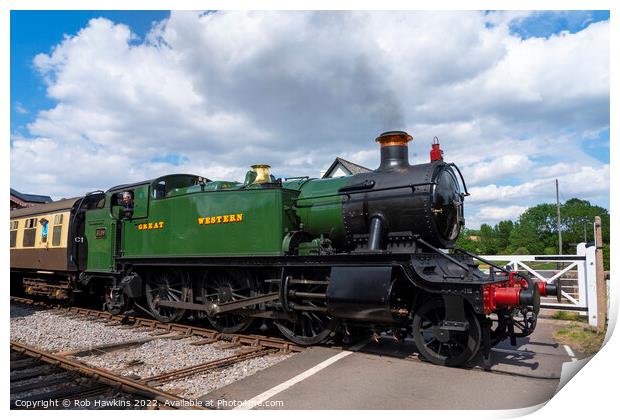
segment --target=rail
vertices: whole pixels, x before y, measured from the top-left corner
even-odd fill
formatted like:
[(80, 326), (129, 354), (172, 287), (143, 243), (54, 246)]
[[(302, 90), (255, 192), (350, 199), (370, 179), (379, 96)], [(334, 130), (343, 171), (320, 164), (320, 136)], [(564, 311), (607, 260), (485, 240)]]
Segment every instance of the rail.
[(91, 367), (66, 357), (51, 353), (14, 341), (10, 341), (10, 348), (14, 351), (37, 359), (56, 366), (68, 371), (72, 371), (84, 376), (92, 378), (104, 384), (112, 386), (124, 391), (149, 399), (155, 400), (167, 407), (181, 408), (206, 409), (203, 406), (194, 404), (190, 401), (178, 396), (128, 378), (117, 375), (104, 369)]
[(11, 302), (20, 304), (38, 306), (45, 308), (53, 308), (65, 311), (68, 314), (72, 314), (108, 320), (130, 325), (137, 327), (143, 327), (162, 330), (168, 332), (173, 332), (189, 336), (192, 335), (202, 337), (206, 339), (222, 341), (227, 341), (241, 345), (258, 346), (268, 349), (275, 349), (293, 352), (302, 352), (304, 348), (284, 339), (259, 335), (249, 334), (230, 334), (222, 333), (216, 330), (192, 325), (173, 323), (165, 323), (152, 319), (123, 315), (114, 315), (108, 312), (95, 310), (87, 308), (73, 307), (64, 307), (57, 305), (37, 302), (31, 299), (19, 297), (11, 296)]

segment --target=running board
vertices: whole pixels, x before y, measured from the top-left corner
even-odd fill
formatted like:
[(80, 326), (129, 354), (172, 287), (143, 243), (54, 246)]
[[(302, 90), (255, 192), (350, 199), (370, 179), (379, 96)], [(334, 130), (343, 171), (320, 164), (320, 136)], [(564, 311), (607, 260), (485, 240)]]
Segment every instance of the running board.
[(241, 309), (253, 305), (273, 301), (279, 299), (279, 292), (271, 293), (234, 301), (220, 304), (209, 303), (203, 304), (184, 302), (160, 301), (158, 302), (158, 306), (163, 307), (167, 307), (181, 309), (201, 311), (206, 312), (208, 316), (213, 316)]

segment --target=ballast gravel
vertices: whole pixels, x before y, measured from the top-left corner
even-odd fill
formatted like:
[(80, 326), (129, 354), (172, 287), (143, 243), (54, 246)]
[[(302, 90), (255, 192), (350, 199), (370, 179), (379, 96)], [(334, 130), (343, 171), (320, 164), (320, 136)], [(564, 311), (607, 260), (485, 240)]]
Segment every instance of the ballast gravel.
[(206, 373), (192, 376), (163, 384), (160, 388), (166, 391), (177, 394), (187, 399), (196, 399), (215, 390), (247, 377), (276, 364), (290, 357), (292, 354), (280, 353), (274, 354), (247, 360), (238, 363), (230, 367), (216, 370)]
[[(77, 360), (94, 367), (99, 367), (126, 376), (143, 379), (164, 373), (231, 356), (237, 353), (238, 348), (230, 349), (219, 348), (218, 344), (193, 345), (190, 343), (200, 338), (192, 337), (176, 340), (165, 338), (156, 338), (151, 330), (146, 331), (142, 328), (127, 329), (78, 316), (67, 316), (57, 310), (31, 310), (11, 305), (11, 339), (29, 345), (49, 351), (58, 352), (90, 348), (113, 343), (120, 343), (143, 338), (152, 338), (153, 340), (140, 345), (121, 348), (113, 351), (73, 357)], [(292, 354), (276, 353), (239, 362), (229, 367), (217, 369), (162, 384), (159, 388), (186, 398), (196, 398), (274, 365), (288, 358)]]
[(78, 361), (97, 367), (101, 367), (126, 376), (133, 375), (145, 378), (190, 366), (234, 355), (235, 351), (219, 349), (212, 345), (193, 346), (189, 344), (197, 338), (187, 338), (182, 340), (157, 339), (138, 346), (104, 354), (76, 357)]
[[(235, 355), (237, 349), (220, 349), (215, 345), (210, 344), (197, 346), (191, 344), (195, 337), (179, 340), (157, 339), (136, 347), (130, 348), (101, 355), (92, 355), (75, 358), (79, 361), (97, 367), (104, 368), (123, 375), (137, 377), (144, 379), (164, 373)], [(217, 369), (162, 384), (159, 388), (186, 398), (195, 398), (244, 378), (288, 358), (290, 354), (277, 353), (272, 355), (263, 356), (239, 362), (229, 367)]]
[(11, 305), (10, 332), (11, 339), (21, 343), (45, 350), (57, 352), (90, 348), (106, 344), (119, 343), (135, 339), (150, 337), (150, 333), (137, 331), (130, 329), (125, 329), (77, 316), (68, 316), (57, 310), (44, 310), (27, 312)]

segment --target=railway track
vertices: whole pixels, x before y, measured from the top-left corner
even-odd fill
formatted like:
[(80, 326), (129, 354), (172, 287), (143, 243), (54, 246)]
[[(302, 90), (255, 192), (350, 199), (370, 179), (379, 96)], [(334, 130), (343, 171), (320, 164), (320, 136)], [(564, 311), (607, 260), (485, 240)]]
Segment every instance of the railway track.
[(165, 323), (152, 319), (134, 316), (120, 315), (114, 315), (108, 312), (78, 307), (67, 307), (39, 302), (26, 298), (11, 296), (11, 303), (36, 307), (44, 309), (56, 309), (68, 316), (74, 315), (94, 319), (113, 324), (121, 324), (129, 328), (147, 328), (157, 331), (177, 334), (181, 336), (195, 336), (200, 337), (204, 340), (195, 344), (210, 344), (218, 341), (230, 343), (231, 347), (246, 346), (260, 346), (265, 348), (293, 352), (302, 352), (304, 348), (281, 338), (250, 334), (226, 334), (213, 329), (176, 323)]
[[(141, 336), (124, 341), (93, 345), (86, 347), (53, 352), (47, 351), (15, 341), (11, 341), (12, 378), (11, 382), (12, 408), (88, 408), (89, 401), (98, 401), (99, 408), (202, 408), (197, 401), (180, 397), (177, 392), (163, 391), (164, 385), (184, 379), (208, 375), (250, 360), (280, 353), (300, 352), (304, 349), (283, 339), (249, 334), (224, 334), (212, 329), (174, 323), (170, 324), (139, 317), (113, 315), (107, 312), (77, 307), (63, 307), (19, 297), (11, 297), (11, 304), (45, 310), (51, 310), (61, 317), (100, 323), (107, 326), (128, 330), (141, 331)], [(161, 373), (143, 376), (125, 375), (80, 360), (103, 357), (111, 353), (117, 355), (155, 340), (175, 340), (190, 339), (189, 346), (202, 346), (211, 345), (225, 355), (214, 360), (200, 361), (186, 366), (168, 369)], [(59, 407), (60, 402), (69, 405)]]
[(90, 367), (74, 360), (13, 341), (11, 341), (11, 409), (45, 408), (94, 408), (137, 409), (203, 408), (188, 400), (134, 380), (120, 376), (104, 369)]

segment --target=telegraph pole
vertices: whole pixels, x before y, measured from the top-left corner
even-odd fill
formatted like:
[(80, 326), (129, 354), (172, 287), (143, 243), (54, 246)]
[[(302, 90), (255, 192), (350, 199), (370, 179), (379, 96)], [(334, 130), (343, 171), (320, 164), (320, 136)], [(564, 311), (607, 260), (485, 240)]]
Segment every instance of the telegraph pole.
[(561, 222), (560, 206), (559, 191), (559, 186), (558, 179), (555, 180), (556, 192), (556, 196), (557, 218), (557, 225), (559, 241), (559, 255), (562, 255), (562, 243)]
[(584, 243), (587, 243), (587, 235), (586, 224), (584, 224)]

